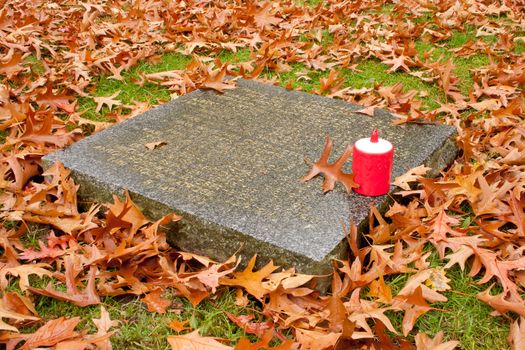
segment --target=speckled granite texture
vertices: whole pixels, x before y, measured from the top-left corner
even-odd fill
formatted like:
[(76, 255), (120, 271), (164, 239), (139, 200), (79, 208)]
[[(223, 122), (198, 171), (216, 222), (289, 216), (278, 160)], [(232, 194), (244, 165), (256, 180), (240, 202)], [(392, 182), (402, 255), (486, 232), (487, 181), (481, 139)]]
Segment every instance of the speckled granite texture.
[[(374, 117), (356, 113), (361, 107), (341, 101), (299, 92), (291, 92), (280, 88), (251, 81), (239, 80), (236, 89), (221, 94), (211, 91), (196, 91), (108, 129), (45, 158), (47, 165), (59, 159), (72, 171), (84, 200), (109, 201), (112, 193), (121, 193), (127, 188), (135, 202), (153, 219), (172, 211), (182, 214), (185, 220), (170, 229), (169, 239), (175, 246), (221, 260), (237, 252), (247, 259), (257, 252), (261, 264), (272, 258), (277, 265), (294, 266), (303, 273), (323, 274), (331, 271), (330, 260), (335, 257), (344, 257), (347, 251), (341, 224), (352, 220), (362, 227), (366, 225), (370, 205), (386, 208), (387, 196), (371, 198), (348, 193), (338, 184), (335, 191), (323, 195), (321, 187), (322, 178), (318, 177), (306, 183), (300, 183), (299, 179), (309, 170), (303, 159), (317, 160), (323, 148), (326, 135), (330, 134), (334, 142), (333, 160), (339, 156), (347, 145), (369, 135), (373, 128), (379, 128), (382, 137), (391, 141), (395, 147), (393, 178), (422, 163), (440, 170), (455, 158), (454, 128), (440, 125), (393, 125), (388, 112), (377, 110)], [(148, 151), (143, 144), (165, 140), (167, 145)], [(345, 167), (351, 169), (350, 160)]]

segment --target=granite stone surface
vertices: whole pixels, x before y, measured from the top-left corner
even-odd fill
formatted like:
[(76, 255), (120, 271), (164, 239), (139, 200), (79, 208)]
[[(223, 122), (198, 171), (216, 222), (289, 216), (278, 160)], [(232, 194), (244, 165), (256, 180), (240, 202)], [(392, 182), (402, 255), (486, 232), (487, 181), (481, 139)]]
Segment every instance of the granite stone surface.
[[(252, 81), (238, 80), (237, 88), (221, 94), (211, 91), (196, 91), (153, 109), (137, 117), (114, 126), (46, 157), (45, 164), (62, 161), (80, 185), (82, 200), (110, 201), (112, 193), (122, 194), (126, 188), (134, 200), (152, 220), (174, 211), (185, 218), (170, 230), (169, 241), (180, 248), (221, 260), (235, 253), (243, 255), (245, 261), (257, 252), (260, 265), (272, 258), (278, 266), (294, 266), (302, 273), (322, 274), (330, 272), (330, 259), (344, 257), (348, 250), (341, 224), (351, 220), (365, 227), (370, 204), (386, 209), (388, 196), (370, 197), (346, 193), (339, 183), (333, 192), (322, 194), (322, 178), (318, 177), (306, 183), (298, 181), (309, 169), (303, 159), (316, 161), (322, 152), (326, 135), (330, 135), (335, 144), (331, 160), (337, 159), (348, 144), (352, 144), (360, 138), (369, 136), (373, 128), (378, 128), (382, 137), (392, 142), (395, 147), (393, 178), (422, 163), (439, 171), (455, 158), (454, 128), (441, 125), (411, 125), (393, 126), (389, 112), (377, 110), (372, 117), (355, 112), (363, 107), (342, 101), (284, 89)], [(149, 151), (144, 144), (163, 140), (167, 145)], [(350, 172), (350, 160), (345, 167)]]

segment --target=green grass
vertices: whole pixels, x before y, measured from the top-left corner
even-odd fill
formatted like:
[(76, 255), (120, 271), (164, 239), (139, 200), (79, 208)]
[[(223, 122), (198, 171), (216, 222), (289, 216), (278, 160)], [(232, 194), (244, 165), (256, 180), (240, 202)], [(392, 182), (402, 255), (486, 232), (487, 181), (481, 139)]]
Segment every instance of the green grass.
[[(490, 286), (491, 282), (479, 286), (474, 278), (467, 276), (468, 269), (464, 272), (456, 265), (445, 272), (450, 280), (449, 284), (451, 289), (441, 293), (449, 299), (443, 303), (435, 303), (430, 306), (439, 310), (432, 310), (419, 318), (416, 323), (412, 333), (423, 332), (433, 336), (442, 330), (447, 340), (458, 340), (461, 345), (460, 349), (467, 350), (490, 349), (508, 349), (506, 339), (509, 329), (508, 320), (502, 316), (496, 317), (489, 315), (494, 310), (476, 298), (477, 294)], [(396, 295), (401, 290), (408, 279), (409, 275), (398, 275), (384, 278), (392, 290), (392, 295)], [(388, 315), (396, 329), (402, 330), (403, 313), (388, 312)], [(429, 259), (432, 267), (440, 267), (445, 265), (439, 260), (435, 251)], [(493, 293), (497, 290), (495, 286)]]
[[(162, 86), (151, 83), (145, 83), (142, 87), (138, 83), (141, 74), (145, 74), (154, 73), (171, 70), (183, 70), (191, 61), (191, 57), (176, 53), (170, 53), (162, 56), (160, 63), (141, 62), (128, 72), (122, 74), (124, 81), (109, 78), (108, 76), (101, 76), (94, 84), (96, 87), (96, 96), (112, 96), (115, 92), (120, 91), (119, 95), (115, 98), (121, 101), (125, 104), (130, 104), (135, 101), (140, 102), (147, 102), (153, 105), (162, 103), (170, 100), (170, 95), (168, 89)], [(79, 110), (83, 117), (89, 119), (96, 121), (108, 121), (107, 114), (110, 112), (105, 105), (98, 114), (95, 110), (96, 104), (92, 98), (79, 98)]]
[[(236, 306), (234, 291), (224, 289), (216, 295), (194, 308), (186, 299), (171, 296), (169, 288), (163, 296), (173, 301), (172, 305), (165, 314), (150, 313), (138, 297), (105, 297), (102, 301), (112, 320), (116, 320), (120, 322), (117, 333), (110, 339), (115, 350), (139, 349), (170, 349), (166, 339), (167, 335), (178, 335), (175, 330), (170, 329), (169, 323), (174, 320), (183, 321), (188, 320), (187, 324), (192, 330), (199, 329), (200, 333), (204, 335), (228, 339), (233, 343), (238, 341), (243, 336), (255, 340), (252, 335), (248, 335), (240, 328), (228, 319), (226, 313), (237, 315), (255, 314), (254, 322), (260, 318), (253, 303), (244, 308)], [(37, 296), (35, 304), (37, 310), (42, 318), (47, 320), (65, 316), (69, 318), (79, 316), (81, 320), (77, 330), (85, 329), (90, 333), (96, 332), (96, 327), (91, 319), (100, 317), (100, 305), (95, 305), (82, 308), (66, 302), (53, 299), (43, 296)], [(24, 329), (23, 332), (33, 332), (43, 324), (38, 323)]]

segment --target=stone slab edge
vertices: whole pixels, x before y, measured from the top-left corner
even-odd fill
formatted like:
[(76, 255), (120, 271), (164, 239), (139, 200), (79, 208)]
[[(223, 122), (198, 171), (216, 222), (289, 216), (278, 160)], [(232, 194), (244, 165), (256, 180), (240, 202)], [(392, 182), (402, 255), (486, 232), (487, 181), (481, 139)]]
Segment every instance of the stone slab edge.
[[(244, 265), (253, 255), (258, 254), (272, 259), (276, 265), (289, 267), (294, 266), (298, 272), (321, 275), (328, 275), (332, 270), (331, 260), (348, 257), (348, 244), (344, 238), (326, 257), (319, 261), (315, 261), (309, 258), (268, 243), (259, 241), (254, 238), (232, 229), (222, 227), (212, 222), (208, 222), (187, 213), (178, 211), (138, 193), (130, 192), (129, 193), (134, 202), (142, 209), (145, 216), (153, 220), (157, 220), (163, 216), (174, 212), (184, 217), (181, 222), (172, 224), (167, 227), (171, 244), (183, 250), (207, 256), (220, 261), (225, 260), (234, 254), (243, 256)], [(113, 194), (123, 197), (125, 189), (102, 182), (88, 175), (73, 171), (72, 176), (76, 183), (80, 185), (79, 195), (82, 202), (103, 202), (108, 203), (113, 201)], [(451, 164), (456, 157), (458, 150), (453, 140), (457, 134), (450, 136), (443, 143), (423, 164), (434, 169), (428, 174), (434, 177), (438, 175), (440, 170)], [(389, 195), (396, 191), (390, 192), (383, 204), (378, 210), (383, 213), (387, 210), (390, 203)], [(358, 232), (362, 233), (368, 227), (368, 220), (363, 220), (358, 227)], [(43, 165), (46, 169), (54, 163), (44, 157)], [(266, 264), (268, 260), (258, 259), (258, 267)]]

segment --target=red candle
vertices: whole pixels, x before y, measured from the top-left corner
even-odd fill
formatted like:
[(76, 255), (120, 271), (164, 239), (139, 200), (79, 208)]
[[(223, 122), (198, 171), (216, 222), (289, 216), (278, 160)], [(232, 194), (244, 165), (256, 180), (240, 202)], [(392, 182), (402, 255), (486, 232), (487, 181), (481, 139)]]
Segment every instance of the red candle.
[(394, 147), (389, 141), (379, 138), (377, 129), (374, 129), (370, 138), (363, 138), (357, 141), (353, 147), (353, 153), (352, 168), (354, 176), (354, 181), (360, 186), (353, 190), (360, 194), (368, 196), (376, 196), (383, 195), (389, 192), (390, 188), (390, 181), (392, 169)]

